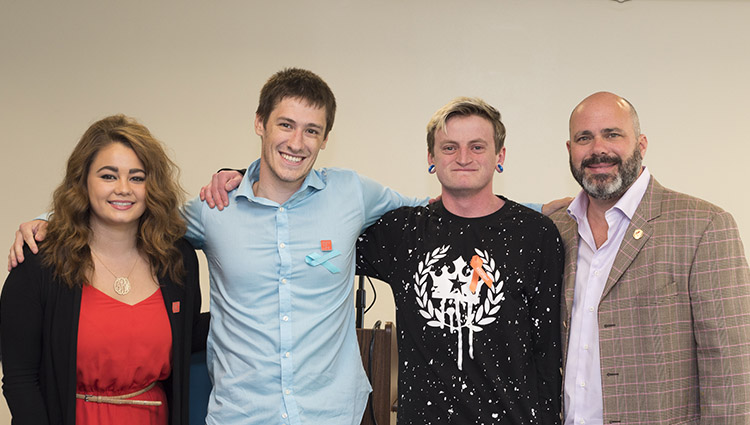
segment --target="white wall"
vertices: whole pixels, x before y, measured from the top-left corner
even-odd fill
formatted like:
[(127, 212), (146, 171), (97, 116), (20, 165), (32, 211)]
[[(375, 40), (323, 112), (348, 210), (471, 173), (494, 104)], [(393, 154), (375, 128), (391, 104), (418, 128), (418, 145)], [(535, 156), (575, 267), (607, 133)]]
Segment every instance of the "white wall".
[[(496, 176), (495, 191), (520, 201), (541, 201), (575, 193), (579, 189), (569, 174), (565, 146), (568, 113), (577, 102), (594, 91), (607, 90), (623, 95), (636, 105), (650, 143), (645, 163), (664, 185), (705, 198), (734, 213), (745, 241), (750, 241), (750, 204), (741, 188), (748, 183), (750, 150), (745, 126), (750, 114), (749, 2), (714, 0), (633, 0), (622, 4), (607, 0), (498, 0), (474, 1), (424, 0), (338, 1), (104, 2), (91, 0), (72, 2), (2, 2), (0, 12), (0, 182), (5, 201), (0, 226), (0, 248), (9, 242), (18, 224), (45, 209), (70, 151), (89, 124), (106, 115), (120, 112), (137, 117), (170, 147), (183, 172), (183, 185), (194, 195), (214, 170), (223, 166), (246, 167), (259, 153), (259, 141), (251, 126), (259, 89), (271, 74), (287, 65), (308, 68), (325, 78), (338, 97), (339, 111), (333, 133), (317, 165), (350, 167), (410, 195), (438, 194), (439, 184), (426, 171), (424, 128), (433, 111), (457, 95), (481, 96), (501, 110), (508, 128), (506, 173)], [(394, 320), (388, 287), (379, 286), (378, 306), (366, 318), (366, 326), (378, 319)], [(0, 424), (9, 422), (9, 414), (0, 411)]]

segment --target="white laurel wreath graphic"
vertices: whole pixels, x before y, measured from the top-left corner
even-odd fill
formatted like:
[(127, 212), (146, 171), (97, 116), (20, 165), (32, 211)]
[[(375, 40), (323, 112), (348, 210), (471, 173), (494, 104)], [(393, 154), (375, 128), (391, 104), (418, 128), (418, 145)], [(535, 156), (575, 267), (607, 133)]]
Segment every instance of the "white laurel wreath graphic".
[[(472, 312), (462, 326), (471, 328), (475, 333), (483, 330), (482, 326), (490, 324), (497, 320), (496, 314), (499, 312), (504, 295), (502, 289), (504, 282), (500, 281), (500, 271), (495, 269), (496, 265), (494, 259), (490, 257), (488, 252), (475, 249), (476, 254), (483, 260), (483, 268), (493, 279), (493, 287), (488, 289), (485, 301), (476, 311)], [(449, 248), (448, 246), (441, 246), (426, 254), (424, 260), (418, 264), (418, 269), (414, 276), (415, 283), (414, 287), (417, 294), (417, 302), (420, 308), (418, 313), (428, 320), (427, 325), (433, 327), (451, 326), (445, 320), (444, 315), (434, 308), (433, 303), (428, 299), (427, 288), (427, 278), (434, 264), (445, 257)]]

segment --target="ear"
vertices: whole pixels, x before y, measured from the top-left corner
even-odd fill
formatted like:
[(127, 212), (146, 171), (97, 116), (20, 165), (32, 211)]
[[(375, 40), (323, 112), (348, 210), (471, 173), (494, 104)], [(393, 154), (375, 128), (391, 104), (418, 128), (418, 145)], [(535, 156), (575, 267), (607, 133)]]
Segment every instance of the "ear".
[(570, 139), (566, 141), (566, 146), (568, 153), (570, 153), (571, 145)]
[(257, 113), (254, 122), (254, 126), (256, 134), (260, 136), (263, 136), (265, 132), (265, 125), (263, 124), (263, 120)]
[(505, 160), (506, 154), (506, 150), (505, 146), (503, 146), (500, 151), (497, 155), (497, 164), (502, 165), (503, 165)]
[(432, 154), (428, 151), (427, 155), (427, 159), (428, 165), (434, 165), (434, 158)]
[(640, 151), (642, 158), (645, 158), (646, 153), (647, 149), (648, 143), (647, 137), (643, 134), (641, 134), (638, 139), (638, 147)]
[(327, 135), (321, 144), (320, 149), (321, 150), (325, 150), (327, 144), (328, 138), (328, 136)]

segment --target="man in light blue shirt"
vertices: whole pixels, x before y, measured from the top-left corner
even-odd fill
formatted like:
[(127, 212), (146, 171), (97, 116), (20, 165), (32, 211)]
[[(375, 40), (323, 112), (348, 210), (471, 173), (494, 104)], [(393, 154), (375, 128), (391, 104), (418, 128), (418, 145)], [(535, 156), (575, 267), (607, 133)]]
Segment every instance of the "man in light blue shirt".
[(262, 89), (254, 127), (262, 142), (261, 158), (250, 166), (238, 189), (229, 194), (233, 201), (221, 213), (196, 198), (184, 207), (188, 226), (187, 239), (207, 255), (210, 273), (212, 322), (208, 340), (208, 367), (214, 383), (206, 420), (208, 424), (357, 424), (361, 420), (370, 388), (362, 367), (356, 338), (353, 302), (354, 253), (357, 236), (384, 213), (401, 206), (424, 204), (415, 198), (407, 198), (347, 169), (312, 169), (318, 153), (325, 146), (335, 113), (335, 97), (323, 80), (309, 71), (288, 68), (272, 76)]

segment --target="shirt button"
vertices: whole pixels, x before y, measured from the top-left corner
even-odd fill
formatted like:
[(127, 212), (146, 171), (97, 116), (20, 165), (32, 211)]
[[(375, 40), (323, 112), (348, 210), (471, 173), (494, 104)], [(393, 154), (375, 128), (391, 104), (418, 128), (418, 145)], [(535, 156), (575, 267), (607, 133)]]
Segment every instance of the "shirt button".
[(279, 210), (280, 212), (284, 212), (285, 210), (285, 208), (284, 207), (280, 207)]
[(282, 278), (281, 282), (283, 283), (281, 284), (285, 284), (287, 283), (287, 279), (286, 278)]
[(283, 413), (282, 416), (282, 418), (286, 419), (288, 417), (287, 413)]
[(285, 249), (285, 242), (284, 244), (283, 242), (279, 244), (279, 247), (283, 249), (284, 247)]
[(286, 352), (285, 355), (285, 357), (289, 358), (290, 356), (290, 352)]
[(594, 307), (589, 307), (589, 310), (590, 312), (594, 312), (595, 311)]
[(285, 391), (286, 396), (287, 395), (291, 394), (291, 390), (287, 389)]
[(588, 344), (584, 344), (583, 348), (585, 349), (583, 350), (587, 350), (589, 349), (589, 345)]
[(283, 315), (282, 320), (286, 322), (287, 320), (288, 322), (289, 318), (288, 316), (284, 316)]
[(580, 386), (583, 387), (587, 386), (586, 385), (586, 383), (585, 382), (581, 382)]
[(584, 424), (585, 422), (585, 420), (584, 419), (580, 419), (579, 422), (580, 424)]
[(600, 271), (598, 270), (597, 269), (594, 273), (594, 275), (598, 277), (600, 275)]

